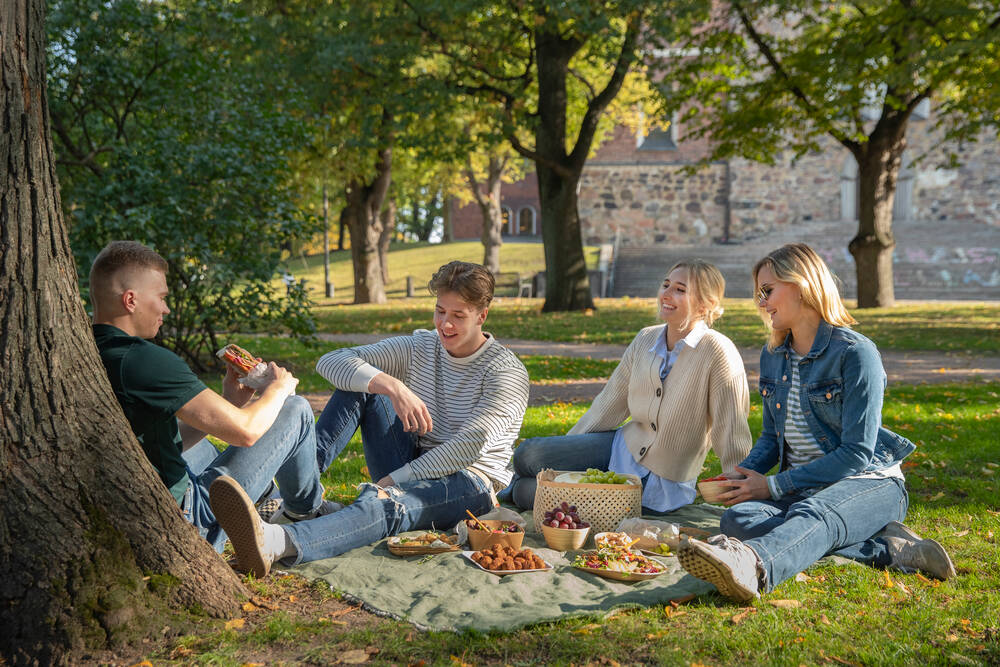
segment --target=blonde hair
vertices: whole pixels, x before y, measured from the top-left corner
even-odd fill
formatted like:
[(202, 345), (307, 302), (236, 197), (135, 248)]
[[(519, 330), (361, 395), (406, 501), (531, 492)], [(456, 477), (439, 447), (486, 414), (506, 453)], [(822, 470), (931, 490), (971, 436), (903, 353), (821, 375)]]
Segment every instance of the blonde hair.
[(676, 269), (684, 269), (688, 272), (687, 287), (694, 306), (689, 312), (688, 319), (682, 324), (685, 329), (696, 319), (702, 319), (709, 328), (723, 313), (722, 301), (725, 289), (725, 279), (717, 267), (701, 259), (687, 259), (676, 262), (666, 273), (665, 279)]
[(835, 326), (849, 327), (857, 323), (844, 306), (838, 288), (838, 281), (821, 257), (808, 245), (801, 243), (789, 243), (770, 253), (755, 264), (752, 271), (754, 282), (754, 297), (761, 318), (770, 333), (767, 348), (772, 350), (782, 344), (789, 333), (790, 329), (773, 329), (767, 316), (757, 297), (759, 289), (758, 274), (763, 267), (769, 267), (779, 281), (794, 284), (799, 287), (803, 304), (816, 311), (824, 321)]

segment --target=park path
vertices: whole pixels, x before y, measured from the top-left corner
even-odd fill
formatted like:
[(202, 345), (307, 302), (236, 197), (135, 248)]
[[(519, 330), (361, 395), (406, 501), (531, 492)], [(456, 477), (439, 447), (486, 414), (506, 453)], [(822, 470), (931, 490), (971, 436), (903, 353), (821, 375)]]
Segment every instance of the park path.
[[(905, 352), (885, 349), (881, 356), (890, 384), (927, 384), (975, 380), (1000, 381), (1000, 356), (976, 356), (958, 353), (936, 352)], [(544, 355), (611, 360), (619, 360), (625, 349), (625, 345), (521, 340), (509, 339), (500, 342), (519, 355)], [(554, 383), (532, 383), (529, 396), (529, 405), (541, 405), (563, 402), (591, 401), (604, 386), (604, 381), (569, 381)], [(321, 340), (359, 344), (370, 344), (386, 338), (392, 334), (321, 334), (317, 335)], [(754, 388), (759, 374), (759, 361), (760, 347), (745, 347), (740, 349), (751, 387)], [(304, 394), (317, 411), (322, 409), (329, 397), (329, 393)]]

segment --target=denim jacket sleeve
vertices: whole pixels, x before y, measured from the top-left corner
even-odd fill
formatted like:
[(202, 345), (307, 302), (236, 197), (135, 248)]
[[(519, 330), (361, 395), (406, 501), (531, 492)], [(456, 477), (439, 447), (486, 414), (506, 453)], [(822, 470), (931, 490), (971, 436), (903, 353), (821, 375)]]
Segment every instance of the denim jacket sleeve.
[[(824, 447), (825, 455), (807, 464), (780, 472), (775, 476), (774, 485), (781, 495), (808, 488), (826, 486), (863, 471), (872, 460), (881, 422), (881, 414), (885, 385), (885, 376), (880, 357), (874, 345), (868, 340), (850, 343), (843, 352), (841, 363), (842, 390), (840, 423), (832, 428), (840, 443), (831, 449)], [(827, 438), (822, 434), (813, 434), (818, 437)]]
[[(738, 466), (765, 474), (779, 462), (780, 451), (777, 433), (773, 418), (767, 409), (763, 409), (763, 418), (762, 431), (748, 455)], [(761, 353), (761, 368), (766, 366), (765, 357), (772, 354), (765, 347)]]

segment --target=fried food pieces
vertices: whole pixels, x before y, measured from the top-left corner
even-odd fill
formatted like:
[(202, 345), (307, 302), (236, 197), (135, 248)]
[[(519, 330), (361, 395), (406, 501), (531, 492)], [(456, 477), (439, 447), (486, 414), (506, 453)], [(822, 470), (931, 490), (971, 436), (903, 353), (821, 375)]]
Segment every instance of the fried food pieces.
[(518, 550), (506, 545), (497, 544), (472, 554), (471, 559), (486, 569), (497, 571), (509, 571), (542, 569), (546, 567), (542, 559), (527, 548)]

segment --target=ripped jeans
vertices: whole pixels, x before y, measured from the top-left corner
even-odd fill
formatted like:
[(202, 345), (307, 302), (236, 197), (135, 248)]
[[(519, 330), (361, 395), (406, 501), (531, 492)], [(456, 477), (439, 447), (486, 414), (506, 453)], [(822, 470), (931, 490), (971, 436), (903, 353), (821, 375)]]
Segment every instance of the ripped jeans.
[[(449, 530), (465, 517), (467, 509), (478, 516), (492, 508), (491, 491), (484, 480), (471, 472), (461, 470), (445, 477), (405, 482), (385, 490), (370, 483), (362, 484), (359, 495), (352, 504), (332, 514), (284, 526), (298, 552), (296, 558), (283, 561), (286, 566), (335, 556), (395, 534), (411, 530)], [(317, 453), (320, 470), (325, 469), (344, 448), (357, 429), (361, 427), (366, 463), (375, 481), (419, 456), (415, 435), (404, 431), (389, 399), (383, 395), (348, 392), (337, 389), (317, 422)]]

